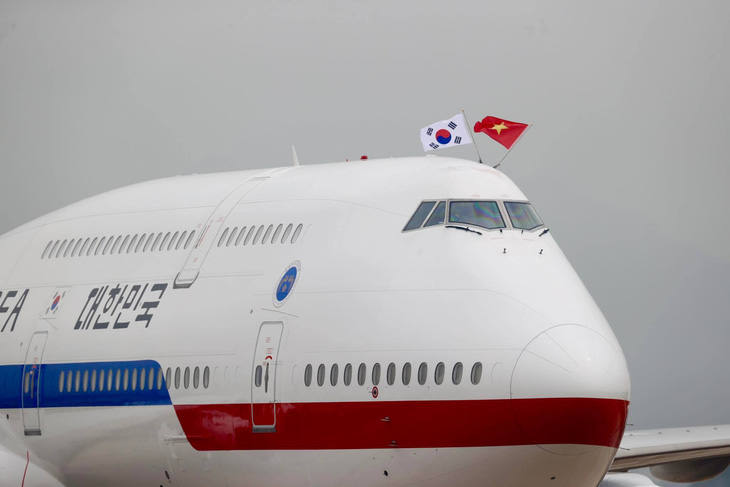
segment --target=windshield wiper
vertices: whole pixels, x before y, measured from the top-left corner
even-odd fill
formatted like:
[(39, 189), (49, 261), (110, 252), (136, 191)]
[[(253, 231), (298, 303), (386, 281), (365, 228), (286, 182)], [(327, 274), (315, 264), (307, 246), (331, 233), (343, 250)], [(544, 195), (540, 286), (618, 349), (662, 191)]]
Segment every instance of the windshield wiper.
[(451, 228), (463, 230), (469, 232), (475, 233), (479, 235), (482, 235), (482, 233), (478, 231), (472, 229), (468, 227), (464, 227), (455, 225), (446, 225), (446, 228)]

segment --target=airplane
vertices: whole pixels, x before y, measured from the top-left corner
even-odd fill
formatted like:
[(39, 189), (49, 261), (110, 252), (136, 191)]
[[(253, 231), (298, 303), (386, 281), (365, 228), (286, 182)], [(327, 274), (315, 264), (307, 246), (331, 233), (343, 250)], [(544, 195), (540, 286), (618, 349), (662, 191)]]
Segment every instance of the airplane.
[(619, 487), (656, 485), (647, 476), (630, 471), (650, 466), (656, 478), (691, 483), (718, 475), (730, 464), (730, 426), (625, 432), (631, 383), (623, 352), (609, 324), (528, 199), (503, 172), (472, 161), (428, 156), (336, 163), (176, 177), (142, 183), (95, 196), (36, 219), (0, 237), (0, 487), (181, 486), (588, 486)]

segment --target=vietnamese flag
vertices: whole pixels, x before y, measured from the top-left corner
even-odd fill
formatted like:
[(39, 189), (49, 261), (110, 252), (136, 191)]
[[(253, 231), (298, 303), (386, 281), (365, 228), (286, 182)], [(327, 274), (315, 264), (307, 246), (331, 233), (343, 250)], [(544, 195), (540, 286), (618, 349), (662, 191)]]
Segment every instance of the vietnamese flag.
[(482, 132), (486, 134), (509, 150), (510, 150), (519, 138), (529, 126), (529, 124), (514, 122), (490, 116), (488, 116), (477, 122), (474, 127), (474, 132)]

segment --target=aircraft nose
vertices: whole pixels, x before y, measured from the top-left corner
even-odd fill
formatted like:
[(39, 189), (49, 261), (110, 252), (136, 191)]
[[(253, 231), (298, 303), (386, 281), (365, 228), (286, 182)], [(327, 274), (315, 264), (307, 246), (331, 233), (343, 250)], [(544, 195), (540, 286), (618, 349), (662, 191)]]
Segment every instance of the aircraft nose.
[(511, 399), (516, 416), (528, 439), (549, 451), (562, 454), (580, 454), (600, 446), (617, 447), (621, 440), (627, 415), (630, 386), (628, 371), (622, 351), (600, 334), (588, 327), (574, 324), (566, 324), (551, 328), (539, 334), (524, 348), (514, 368), (511, 381)]

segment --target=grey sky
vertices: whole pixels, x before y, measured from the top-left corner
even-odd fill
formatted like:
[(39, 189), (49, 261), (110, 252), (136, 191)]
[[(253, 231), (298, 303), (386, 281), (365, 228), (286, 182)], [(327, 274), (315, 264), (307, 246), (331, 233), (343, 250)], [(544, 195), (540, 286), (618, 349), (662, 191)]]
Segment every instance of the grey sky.
[[(472, 123), (487, 114), (535, 124), (502, 166), (532, 200), (612, 324), (627, 354), (633, 381), (630, 421), (638, 428), (729, 422), (730, 320), (725, 299), (730, 288), (730, 234), (726, 214), (730, 205), (729, 68), (730, 3), (723, 1), (508, 1), (437, 2), (432, 0), (266, 2), (163, 0), (122, 2), (66, 0), (2, 1), (0, 8), (0, 233), (72, 201), (127, 184), (168, 175), (290, 165), (290, 145), (295, 144), (302, 164), (358, 158), (420, 155), (419, 128), (465, 109)], [(479, 133), (477, 139), (485, 161), (497, 161), (503, 148)], [(440, 151), (439, 155), (475, 158), (471, 147)]]

